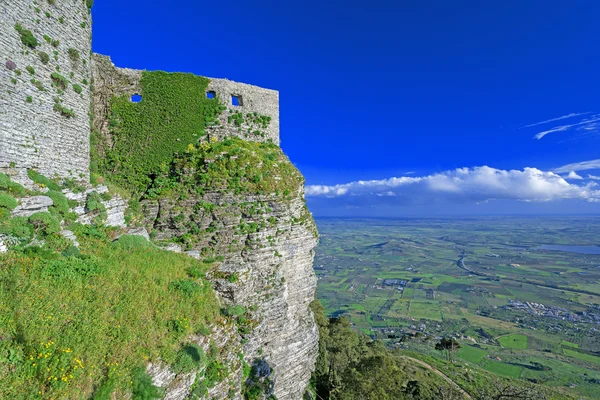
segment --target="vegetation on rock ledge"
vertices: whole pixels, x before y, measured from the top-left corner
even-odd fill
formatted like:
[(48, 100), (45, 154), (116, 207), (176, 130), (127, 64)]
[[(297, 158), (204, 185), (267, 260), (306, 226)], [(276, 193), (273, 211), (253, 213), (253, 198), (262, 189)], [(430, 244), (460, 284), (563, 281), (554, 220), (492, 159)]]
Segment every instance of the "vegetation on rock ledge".
[[(0, 335), (3, 339), (0, 345), (0, 398), (14, 399), (91, 398), (95, 399), (122, 398), (128, 393), (133, 393), (133, 399), (154, 399), (159, 393), (143, 370), (148, 362), (160, 360), (186, 370), (190, 368), (189, 360), (183, 360), (181, 349), (193, 335), (206, 332), (206, 327), (219, 318), (218, 304), (211, 285), (204, 277), (204, 271), (211, 267), (186, 256), (161, 250), (139, 236), (123, 236), (115, 241), (116, 229), (69, 223), (68, 201), (60, 191), (49, 192), (55, 203), (48, 213), (40, 212), (28, 217), (12, 217), (10, 211), (15, 206), (14, 195), (22, 195), (28, 192), (5, 175), (0, 174), (0, 204), (0, 235), (11, 251), (0, 255)], [(80, 244), (79, 249), (59, 233), (66, 228), (74, 231)], [(53, 187), (56, 183), (31, 171), (35, 180)], [(196, 359), (191, 367), (198, 368), (203, 359)]]

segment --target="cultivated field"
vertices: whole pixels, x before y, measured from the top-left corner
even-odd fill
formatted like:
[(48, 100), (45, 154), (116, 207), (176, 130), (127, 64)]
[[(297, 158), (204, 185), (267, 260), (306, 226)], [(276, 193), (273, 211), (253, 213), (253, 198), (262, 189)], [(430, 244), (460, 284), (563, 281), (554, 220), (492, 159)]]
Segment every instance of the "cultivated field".
[(542, 245), (600, 246), (600, 218), (532, 218), (489, 217), (460, 219), (317, 219), (322, 241), (316, 252), (315, 267), (319, 279), (318, 295), (330, 315), (345, 314), (359, 331), (387, 341), (393, 346), (403, 347), (436, 357), (444, 356), (432, 349), (436, 337), (455, 334), (463, 346), (457, 353), (457, 358), (503, 376), (527, 379), (563, 388), (572, 393), (600, 397), (600, 255), (537, 249)]

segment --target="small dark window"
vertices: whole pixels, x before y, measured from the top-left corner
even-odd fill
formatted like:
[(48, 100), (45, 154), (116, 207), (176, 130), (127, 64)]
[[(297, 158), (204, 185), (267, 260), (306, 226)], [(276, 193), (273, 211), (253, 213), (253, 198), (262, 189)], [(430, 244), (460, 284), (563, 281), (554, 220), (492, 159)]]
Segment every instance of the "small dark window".
[(242, 97), (238, 95), (233, 95), (231, 96), (232, 100), (232, 105), (235, 106), (241, 106), (243, 105), (242, 101)]
[(138, 94), (135, 94), (131, 96), (131, 102), (136, 103), (138, 103), (142, 101), (142, 96)]
[(209, 99), (214, 99), (216, 97), (216, 93), (213, 91), (209, 91), (206, 93), (206, 97)]

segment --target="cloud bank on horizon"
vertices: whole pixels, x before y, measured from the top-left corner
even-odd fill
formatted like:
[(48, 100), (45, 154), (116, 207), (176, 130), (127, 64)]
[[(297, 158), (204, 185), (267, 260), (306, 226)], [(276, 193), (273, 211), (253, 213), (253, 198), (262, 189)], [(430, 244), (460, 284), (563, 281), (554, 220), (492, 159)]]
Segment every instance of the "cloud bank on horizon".
[[(306, 187), (306, 197), (339, 198), (360, 203), (368, 198), (393, 204), (428, 204), (448, 202), (457, 203), (481, 203), (493, 200), (513, 200), (525, 202), (546, 202), (565, 199), (577, 199), (589, 202), (600, 202), (600, 185), (594, 181), (594, 177), (583, 178), (571, 169), (567, 175), (562, 176), (555, 171), (545, 171), (535, 168), (525, 168), (521, 170), (505, 170), (484, 166), (469, 168), (460, 168), (419, 177), (405, 176), (379, 180), (359, 181), (334, 185), (310, 185)], [(561, 171), (564, 167), (556, 169)]]
[(550, 126), (544, 130), (538, 132), (532, 137), (535, 139), (540, 140), (546, 136), (553, 133), (559, 132), (574, 131), (584, 135), (587, 134), (596, 133), (600, 132), (600, 114), (596, 114), (591, 112), (584, 112), (580, 113), (572, 113), (542, 121), (526, 125), (522, 128), (530, 128), (543, 125), (549, 125), (555, 122), (570, 119), (568, 120), (573, 120), (569, 123), (554, 126)]

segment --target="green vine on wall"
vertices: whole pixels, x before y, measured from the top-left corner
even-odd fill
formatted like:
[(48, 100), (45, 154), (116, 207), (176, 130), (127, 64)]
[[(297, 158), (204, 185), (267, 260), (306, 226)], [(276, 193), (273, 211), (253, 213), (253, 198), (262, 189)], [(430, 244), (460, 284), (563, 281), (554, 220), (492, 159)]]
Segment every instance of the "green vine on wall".
[(111, 130), (110, 147), (101, 141), (98, 145), (98, 153), (105, 156), (98, 163), (99, 173), (111, 176), (114, 183), (132, 192), (143, 194), (152, 181), (152, 177), (160, 173), (162, 169), (173, 161), (175, 155), (184, 153), (190, 144), (196, 144), (205, 134), (205, 127), (214, 122), (224, 108), (217, 99), (207, 99), (206, 90), (209, 82), (207, 78), (185, 73), (170, 73), (159, 71), (143, 72), (140, 83), (143, 100), (137, 103), (131, 102), (128, 96), (114, 98), (111, 105), (109, 125)]

